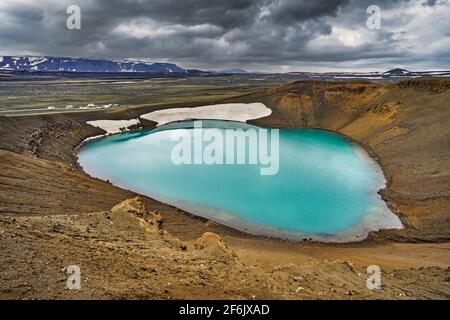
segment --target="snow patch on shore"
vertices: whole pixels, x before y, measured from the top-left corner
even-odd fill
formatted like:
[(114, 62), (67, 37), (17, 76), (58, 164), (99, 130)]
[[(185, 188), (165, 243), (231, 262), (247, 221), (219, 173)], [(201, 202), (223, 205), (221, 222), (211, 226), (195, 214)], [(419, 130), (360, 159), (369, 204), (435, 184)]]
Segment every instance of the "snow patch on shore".
[(107, 134), (114, 134), (119, 133), (124, 131), (128, 131), (131, 126), (135, 125), (140, 124), (140, 123), (139, 119), (131, 119), (129, 120), (103, 120), (87, 121), (86, 123), (93, 126), (101, 129), (107, 132)]
[(233, 103), (229, 104), (220, 104), (189, 108), (190, 107), (159, 110), (139, 116), (144, 119), (156, 122), (158, 126), (164, 125), (171, 122), (190, 120), (225, 120), (243, 122), (254, 119), (262, 118), (271, 115), (272, 110), (261, 103)]

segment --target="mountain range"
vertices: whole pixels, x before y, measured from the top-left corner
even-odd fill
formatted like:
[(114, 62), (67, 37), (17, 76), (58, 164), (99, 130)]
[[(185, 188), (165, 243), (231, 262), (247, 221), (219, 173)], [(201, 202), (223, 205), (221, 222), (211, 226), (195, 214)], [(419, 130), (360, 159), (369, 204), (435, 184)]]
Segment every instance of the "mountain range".
[(103, 73), (138, 72), (145, 73), (184, 75), (190, 71), (171, 63), (157, 63), (142, 61), (122, 60), (124, 61), (83, 58), (51, 57), (15, 56), (0, 56), (0, 70), (13, 71), (46, 72), (71, 72), (90, 73), (88, 72)]
[[(71, 73), (124, 73), (147, 74), (174, 76), (224, 75), (232, 75), (261, 74), (261, 72), (251, 72), (238, 68), (216, 71), (204, 71), (192, 69), (185, 69), (172, 63), (167, 63), (151, 62), (143, 60), (112, 60), (88, 58), (54, 57), (46, 56), (0, 56), (0, 72), (13, 73), (21, 72), (32, 73), (50, 73), (54, 72)], [(403, 69), (398, 68), (383, 72), (329, 72), (323, 73), (301, 72), (290, 72), (285, 75), (301, 76), (306, 79), (314, 78), (327, 79), (375, 79), (405, 78), (429, 76), (437, 77), (446, 76), (450, 76), (450, 71), (410, 71)]]

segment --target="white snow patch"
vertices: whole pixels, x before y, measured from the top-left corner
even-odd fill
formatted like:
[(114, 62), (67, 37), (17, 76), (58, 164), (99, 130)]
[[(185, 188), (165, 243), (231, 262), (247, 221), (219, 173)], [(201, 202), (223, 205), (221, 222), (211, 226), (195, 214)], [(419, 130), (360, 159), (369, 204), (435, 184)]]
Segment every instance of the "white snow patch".
[(233, 103), (229, 104), (221, 104), (190, 108), (175, 108), (156, 111), (139, 116), (144, 119), (156, 122), (160, 126), (171, 122), (196, 119), (197, 120), (203, 119), (214, 120), (228, 120), (232, 121), (245, 122), (249, 120), (270, 116), (273, 111), (261, 103), (251, 103), (247, 104), (243, 103)]
[(41, 57), (30, 57), (29, 60), (31, 66), (36, 66), (47, 61), (48, 59), (49, 58)]
[(107, 134), (114, 134), (119, 133), (124, 131), (128, 131), (131, 126), (136, 125), (140, 123), (139, 119), (132, 119), (128, 120), (103, 120), (87, 121), (86, 123), (90, 125), (101, 129), (107, 132)]

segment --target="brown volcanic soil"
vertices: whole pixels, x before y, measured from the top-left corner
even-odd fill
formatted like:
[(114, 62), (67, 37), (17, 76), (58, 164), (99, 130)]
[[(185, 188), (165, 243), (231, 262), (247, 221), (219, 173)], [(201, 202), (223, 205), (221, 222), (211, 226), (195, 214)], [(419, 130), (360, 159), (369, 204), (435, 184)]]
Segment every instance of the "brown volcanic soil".
[[(450, 298), (450, 110), (450, 79), (419, 79), (393, 84), (326, 82), (305, 81), (286, 85), (262, 92), (216, 102), (263, 102), (274, 111), (271, 116), (254, 122), (260, 125), (320, 128), (339, 132), (359, 142), (376, 157), (384, 169), (390, 185), (381, 192), (390, 206), (402, 219), (407, 229), (375, 233), (362, 243), (342, 244), (292, 243), (246, 235), (187, 214), (179, 210), (145, 197), (140, 200), (128, 201), (119, 208), (111, 209), (123, 200), (133, 198), (134, 194), (89, 177), (79, 170), (74, 159), (80, 141), (103, 132), (84, 123), (88, 119), (129, 119), (157, 108), (145, 107), (118, 111), (104, 111), (0, 118), (0, 298), (142, 298), (155, 299), (178, 298), (290, 298), (370, 299), (375, 298)], [(63, 269), (72, 264), (80, 265), (82, 274), (82, 287), (81, 291), (65, 290), (66, 276)], [(372, 291), (366, 288), (366, 267), (374, 264), (382, 268), (383, 289)], [(152, 122), (146, 122), (145, 127), (153, 127)], [(172, 105), (158, 108), (180, 107)], [(156, 210), (162, 217), (152, 214)]]

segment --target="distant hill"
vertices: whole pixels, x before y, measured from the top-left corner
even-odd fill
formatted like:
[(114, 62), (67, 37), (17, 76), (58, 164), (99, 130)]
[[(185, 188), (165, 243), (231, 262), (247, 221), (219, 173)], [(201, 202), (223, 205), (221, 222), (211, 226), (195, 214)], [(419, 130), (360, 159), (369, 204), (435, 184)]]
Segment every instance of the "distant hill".
[(450, 76), (450, 71), (446, 70), (438, 71), (410, 71), (405, 69), (399, 68), (395, 68), (381, 74), (385, 77), (392, 77), (396, 78), (401, 77), (410, 77), (408, 78), (415, 77), (446, 77)]
[(245, 70), (241, 69), (228, 69), (226, 70), (220, 70), (219, 73), (226, 74), (237, 74), (235, 75), (242, 74), (249, 74), (249, 72)]
[(411, 73), (410, 71), (404, 69), (398, 68), (396, 68), (383, 73), (385, 75), (389, 75), (398, 76), (407, 75)]

